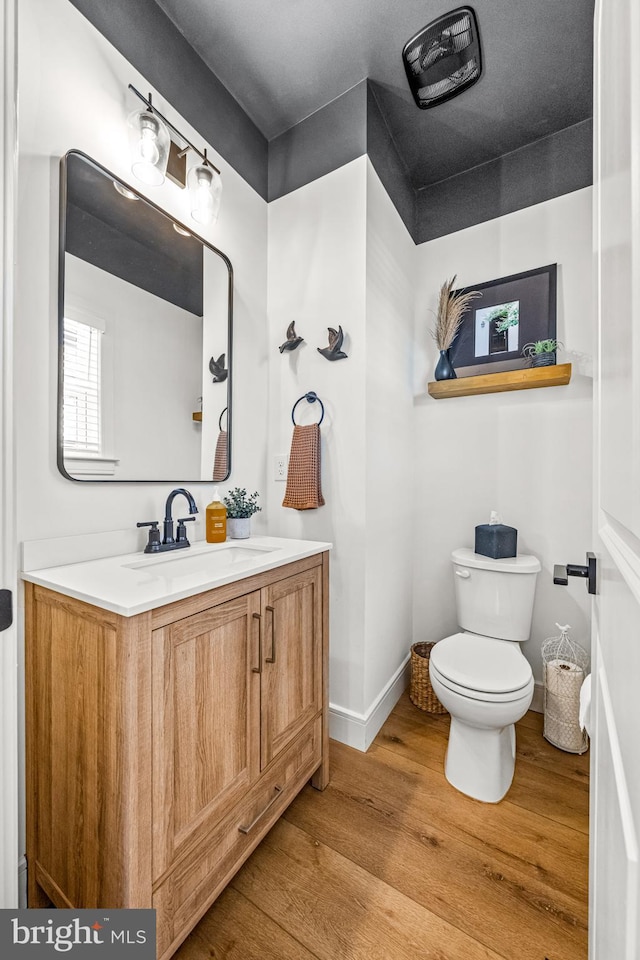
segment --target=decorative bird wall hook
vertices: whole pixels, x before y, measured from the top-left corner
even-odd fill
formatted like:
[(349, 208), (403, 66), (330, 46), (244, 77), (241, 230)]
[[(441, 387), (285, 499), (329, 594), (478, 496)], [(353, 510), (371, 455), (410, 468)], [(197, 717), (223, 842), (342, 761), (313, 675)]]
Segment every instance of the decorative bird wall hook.
[(219, 383), (227, 379), (228, 371), (225, 367), (225, 354), (223, 353), (218, 359), (217, 361), (212, 357), (209, 362), (209, 369), (213, 376), (213, 383)]
[(279, 346), (280, 353), (287, 351), (294, 351), (304, 340), (304, 338), (297, 336), (295, 330), (295, 321), (292, 321), (287, 329), (286, 336), (286, 341)]
[(349, 357), (346, 353), (341, 350), (344, 337), (343, 331), (341, 326), (339, 326), (337, 332), (334, 328), (328, 327), (329, 342), (328, 346), (324, 348), (317, 348), (318, 352), (329, 361), (334, 361)]

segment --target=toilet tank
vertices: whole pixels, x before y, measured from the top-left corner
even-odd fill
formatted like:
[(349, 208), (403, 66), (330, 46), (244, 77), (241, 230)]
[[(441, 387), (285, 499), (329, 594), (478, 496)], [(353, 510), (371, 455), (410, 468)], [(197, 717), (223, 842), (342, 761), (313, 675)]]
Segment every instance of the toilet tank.
[(453, 551), (451, 556), (453, 564), (458, 623), (463, 630), (485, 636), (512, 641), (525, 641), (530, 637), (531, 622), (537, 575), (541, 568), (540, 562), (533, 556), (522, 555), (512, 558), (494, 559), (475, 553), (471, 549), (462, 548)]

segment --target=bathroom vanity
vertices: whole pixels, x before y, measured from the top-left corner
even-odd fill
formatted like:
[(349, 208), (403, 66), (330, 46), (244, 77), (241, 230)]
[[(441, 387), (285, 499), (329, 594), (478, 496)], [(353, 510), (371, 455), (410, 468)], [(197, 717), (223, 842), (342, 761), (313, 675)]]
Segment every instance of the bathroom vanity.
[(27, 844), (30, 907), (154, 907), (157, 911), (158, 957), (168, 959), (307, 781), (322, 790), (328, 782), (328, 544), (257, 537), (239, 544), (195, 545), (181, 557), (113, 557), (26, 573), (27, 790)]

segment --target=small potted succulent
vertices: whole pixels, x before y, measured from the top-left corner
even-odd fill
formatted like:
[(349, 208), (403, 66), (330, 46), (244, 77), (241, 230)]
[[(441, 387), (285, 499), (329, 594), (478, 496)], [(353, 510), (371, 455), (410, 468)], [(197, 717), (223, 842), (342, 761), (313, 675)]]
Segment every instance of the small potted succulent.
[(522, 355), (530, 360), (531, 366), (535, 367), (556, 364), (556, 351), (562, 348), (563, 344), (559, 341), (555, 339), (546, 339), (528, 343), (523, 348)]
[(223, 501), (227, 511), (227, 531), (230, 538), (235, 539), (243, 539), (250, 537), (250, 519), (253, 514), (262, 510), (257, 504), (258, 492), (248, 495), (246, 489), (237, 487), (228, 492)]

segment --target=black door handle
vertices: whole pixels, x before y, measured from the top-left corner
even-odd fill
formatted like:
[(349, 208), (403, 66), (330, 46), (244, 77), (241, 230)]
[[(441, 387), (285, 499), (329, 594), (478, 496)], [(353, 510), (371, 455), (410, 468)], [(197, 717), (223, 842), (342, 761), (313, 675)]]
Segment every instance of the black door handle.
[(8, 589), (0, 589), (0, 631), (3, 631), (9, 628), (13, 622), (13, 600), (12, 591)]
[(587, 579), (587, 586), (589, 594), (595, 595), (597, 591), (597, 561), (594, 552), (587, 552), (586, 556), (587, 560), (587, 565), (568, 564), (564, 565), (558, 564), (554, 565), (553, 582), (557, 585), (567, 585), (569, 576), (581, 577)]

